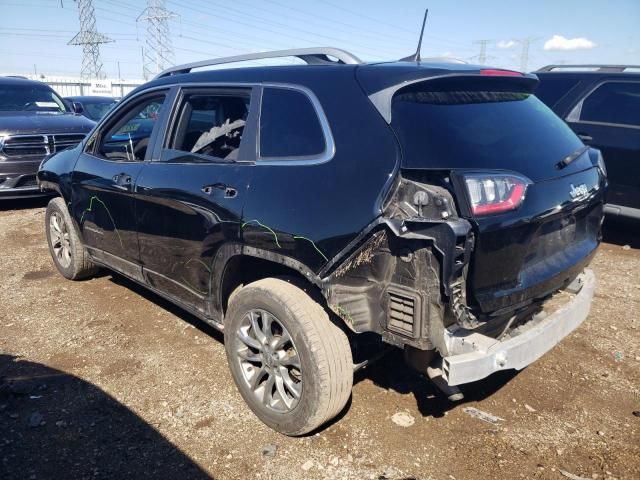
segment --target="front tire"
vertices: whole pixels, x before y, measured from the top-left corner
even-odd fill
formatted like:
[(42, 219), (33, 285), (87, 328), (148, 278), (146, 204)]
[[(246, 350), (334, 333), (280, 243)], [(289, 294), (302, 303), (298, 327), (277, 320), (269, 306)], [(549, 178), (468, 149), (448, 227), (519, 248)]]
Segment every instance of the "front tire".
[(292, 436), (303, 435), (331, 420), (342, 410), (350, 397), (353, 381), (353, 369), (351, 349), (346, 334), (330, 321), (326, 311), (300, 288), (278, 278), (267, 278), (250, 284), (240, 289), (232, 299), (225, 320), (225, 348), (232, 376), (243, 398), (259, 419), (278, 432)]
[(49, 250), (56, 268), (66, 278), (72, 280), (78, 280), (90, 277), (97, 272), (98, 268), (90, 259), (75, 228), (64, 200), (60, 197), (56, 197), (48, 203), (45, 217), (46, 233)]

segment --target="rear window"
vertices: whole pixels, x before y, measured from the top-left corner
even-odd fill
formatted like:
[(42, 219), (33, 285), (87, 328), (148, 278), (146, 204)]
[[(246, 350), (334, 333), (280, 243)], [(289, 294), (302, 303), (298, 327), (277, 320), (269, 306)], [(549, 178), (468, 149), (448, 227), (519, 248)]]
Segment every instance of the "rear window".
[(540, 83), (535, 91), (535, 95), (547, 105), (551, 108), (574, 87), (579, 83), (579, 79), (555, 77), (551, 76), (540, 76)]
[(429, 90), (418, 87), (402, 91), (394, 97), (392, 108), (392, 126), (397, 133), (402, 147), (403, 163), (406, 168), (487, 168), (516, 170), (535, 179), (549, 174), (555, 163), (580, 148), (581, 142), (564, 122), (530, 92), (511, 91), (507, 88), (495, 91), (467, 84), (459, 84), (465, 88), (451, 90), (427, 83)]
[(260, 119), (260, 157), (284, 159), (290, 158), (311, 157), (321, 155), (325, 150), (325, 141), (323, 131), (315, 109), (307, 95), (299, 91), (282, 88), (265, 88), (263, 92), (262, 105)]

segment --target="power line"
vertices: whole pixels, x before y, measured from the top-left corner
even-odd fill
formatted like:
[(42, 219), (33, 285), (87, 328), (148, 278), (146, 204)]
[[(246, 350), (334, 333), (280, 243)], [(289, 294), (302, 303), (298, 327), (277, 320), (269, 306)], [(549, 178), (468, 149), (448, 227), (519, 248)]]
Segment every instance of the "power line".
[(100, 45), (106, 43), (113, 42), (113, 40), (105, 35), (98, 32), (96, 26), (95, 12), (92, 0), (77, 0), (80, 26), (80, 30), (68, 44), (82, 46), (83, 52), (81, 71), (81, 78), (87, 79), (94, 78), (98, 79), (104, 77), (102, 70), (102, 63), (100, 59)]
[[(295, 31), (308, 35), (325, 38), (332, 42), (336, 41), (335, 37), (313, 32), (297, 27), (276, 22), (239, 10), (224, 6), (224, 8), (213, 10), (205, 10), (198, 8), (194, 8), (194, 3), (183, 1), (179, 3), (169, 0), (170, 3), (195, 12), (211, 16), (249, 27), (252, 29), (257, 29), (277, 35), (290, 38), (299, 44), (301, 38)], [(363, 49), (369, 49), (370, 52), (381, 51), (381, 49), (374, 49), (351, 42), (354, 46), (359, 46)], [(369, 56), (379, 59), (384, 59), (379, 55), (373, 54)], [(242, 19), (241, 21), (233, 17), (234, 13)], [(195, 7), (202, 7), (202, 4), (195, 3)], [(211, 4), (203, 6), (210, 8)], [(220, 14), (222, 10), (226, 15)], [(268, 25), (273, 28), (264, 27)], [(253, 22), (253, 24), (246, 22)], [(285, 30), (280, 31), (276, 29)]]
[(145, 79), (149, 79), (156, 74), (169, 67), (174, 65), (175, 57), (171, 37), (169, 25), (169, 20), (177, 17), (177, 15), (167, 9), (165, 0), (147, 0), (147, 6), (137, 19), (137, 21), (143, 21), (147, 22), (146, 35), (146, 48), (143, 49), (143, 75)]

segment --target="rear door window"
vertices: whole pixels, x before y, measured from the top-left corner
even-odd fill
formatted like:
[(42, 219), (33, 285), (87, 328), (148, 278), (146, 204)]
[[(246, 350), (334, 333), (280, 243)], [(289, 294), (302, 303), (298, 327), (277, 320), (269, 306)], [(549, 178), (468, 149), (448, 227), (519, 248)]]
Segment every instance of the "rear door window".
[(185, 94), (179, 111), (177, 125), (169, 148), (184, 155), (170, 156), (173, 161), (231, 161), (238, 160), (239, 151), (248, 117), (250, 104), (250, 91), (239, 90), (232, 91), (211, 90), (213, 91), (196, 91)]
[(277, 88), (267, 87), (263, 92), (260, 120), (259, 143), (260, 159), (289, 159), (312, 158), (322, 155), (326, 149), (326, 143), (322, 127), (316, 111), (308, 96), (301, 91), (285, 88)]
[(568, 120), (577, 121), (623, 125), (640, 127), (640, 82), (608, 82), (599, 86), (582, 101), (570, 114)]

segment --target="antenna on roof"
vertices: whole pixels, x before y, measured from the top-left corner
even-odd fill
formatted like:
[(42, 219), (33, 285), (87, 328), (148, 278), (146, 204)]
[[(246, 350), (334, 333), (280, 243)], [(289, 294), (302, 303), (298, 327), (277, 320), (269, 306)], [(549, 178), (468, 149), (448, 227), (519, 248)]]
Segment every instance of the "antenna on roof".
[(428, 14), (428, 9), (426, 9), (423, 20), (422, 27), (418, 43), (417, 49), (415, 53), (407, 57), (400, 59), (400, 61), (413, 62), (420, 62), (421, 58), (420, 54), (422, 41), (425, 27)]

